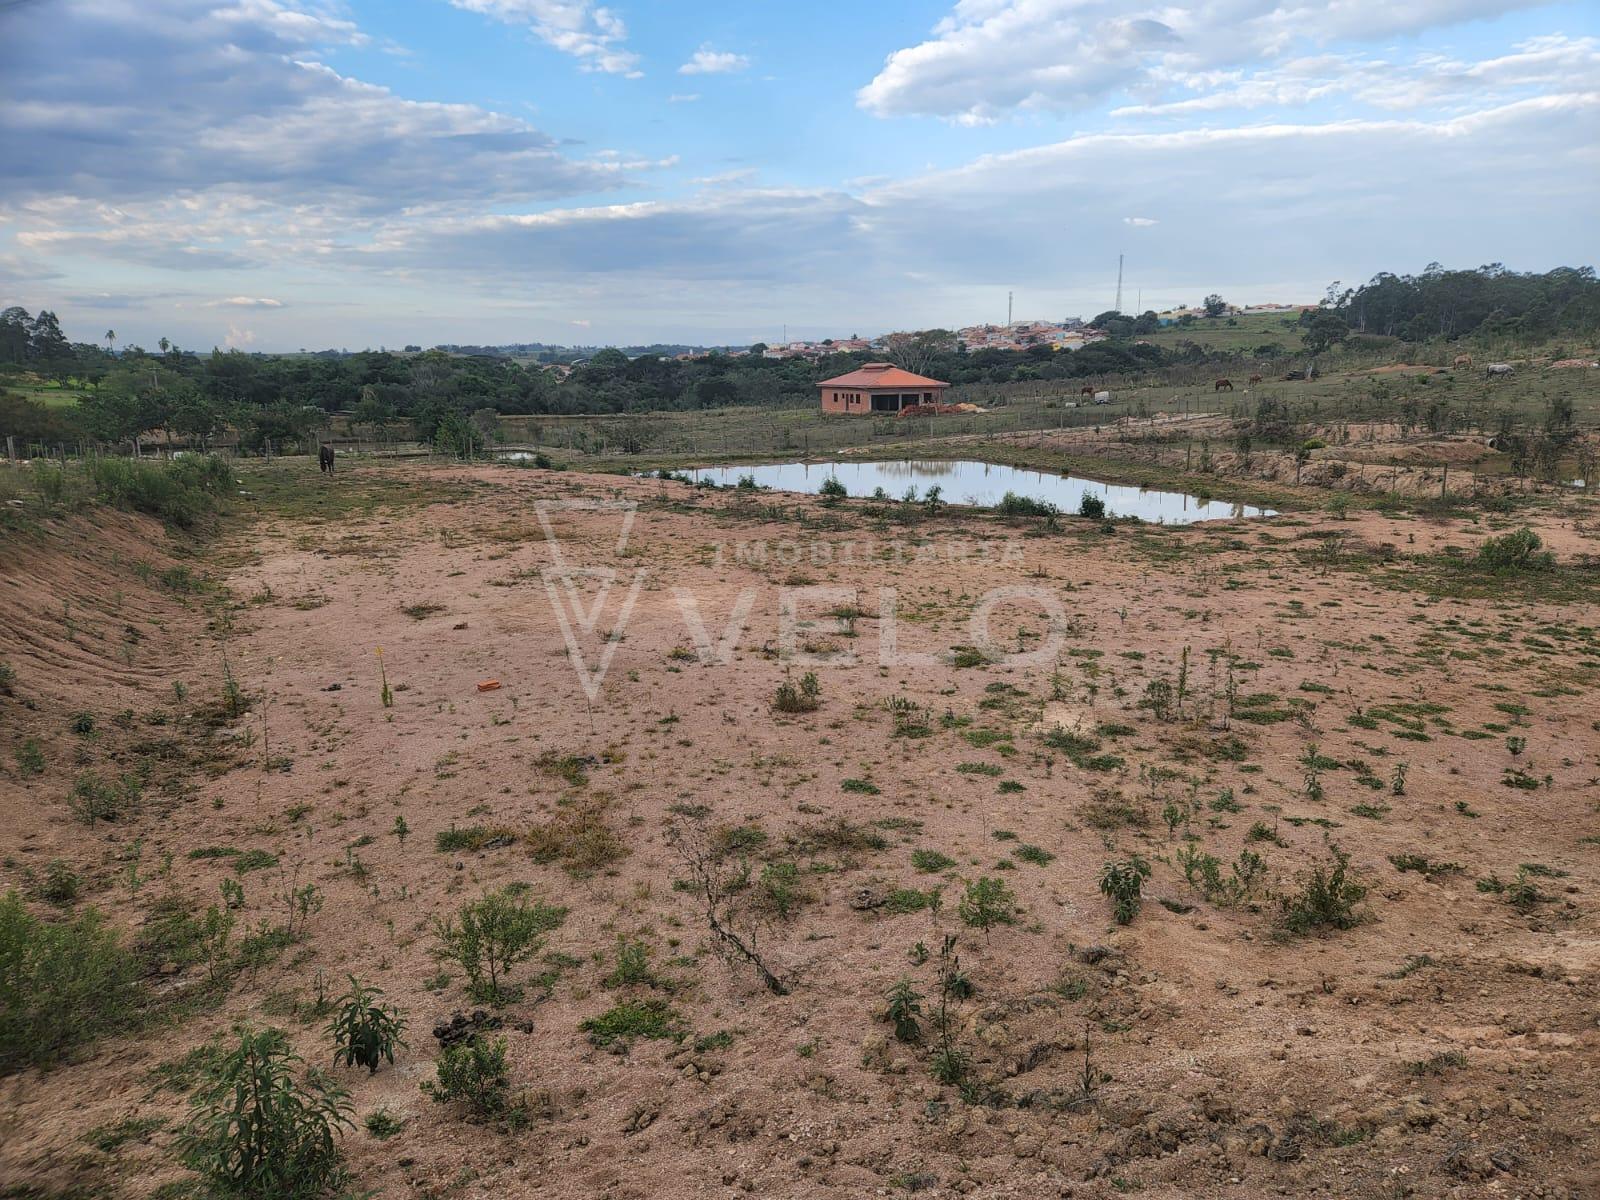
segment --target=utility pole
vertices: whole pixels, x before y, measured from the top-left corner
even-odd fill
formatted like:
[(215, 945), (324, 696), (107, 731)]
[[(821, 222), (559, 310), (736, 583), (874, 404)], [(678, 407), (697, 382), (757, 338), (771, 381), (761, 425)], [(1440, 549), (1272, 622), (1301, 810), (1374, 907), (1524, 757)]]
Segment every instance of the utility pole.
[(1007, 319), (1006, 326), (1008, 330), (1012, 327), (1013, 321), (1013, 299), (1014, 293), (1008, 290), (1008, 298)]
[(1123, 271), (1124, 255), (1119, 252), (1119, 261), (1116, 293), (1114, 306), (1114, 311), (1121, 313), (1122, 309)]

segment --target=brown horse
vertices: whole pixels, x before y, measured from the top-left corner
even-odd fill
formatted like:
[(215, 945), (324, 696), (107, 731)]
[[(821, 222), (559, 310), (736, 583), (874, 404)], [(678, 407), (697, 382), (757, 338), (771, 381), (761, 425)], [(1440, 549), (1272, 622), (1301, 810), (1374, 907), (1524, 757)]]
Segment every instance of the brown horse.
[(1231, 392), (1234, 390), (1233, 385), (1229, 379), (1221, 378), (1214, 381), (1214, 392), (1226, 391)]
[(1249, 383), (1253, 385), (1261, 383), (1263, 381), (1263, 377), (1259, 374), (1252, 374), (1249, 378)]
[(335, 456), (333, 446), (325, 444), (319, 447), (319, 468), (324, 473), (333, 473)]
[(1080, 396), (1088, 396), (1092, 397), (1095, 393), (1095, 389), (1091, 386), (1085, 385), (1080, 390)]
[(1473, 364), (1473, 357), (1469, 354), (1456, 355), (1453, 361), (1453, 367), (1471, 367)]

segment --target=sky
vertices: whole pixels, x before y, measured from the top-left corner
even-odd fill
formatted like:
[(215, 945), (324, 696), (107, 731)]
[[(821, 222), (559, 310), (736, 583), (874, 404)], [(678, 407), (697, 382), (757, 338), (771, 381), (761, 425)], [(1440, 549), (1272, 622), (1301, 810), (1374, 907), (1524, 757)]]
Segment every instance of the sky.
[(1191, 305), (1213, 290), (1234, 302), (1315, 302), (1334, 281), (1497, 262), (1522, 271), (1595, 264), (1600, 221), (1600, 5), (1510, 0), (804, 0), (0, 0), (0, 303), (56, 310), (71, 338), (261, 351), (466, 343), (729, 344), (1004, 321), (1009, 292), (1018, 318), (1088, 317), (1113, 305), (1118, 254), (1125, 255), (1124, 309)]

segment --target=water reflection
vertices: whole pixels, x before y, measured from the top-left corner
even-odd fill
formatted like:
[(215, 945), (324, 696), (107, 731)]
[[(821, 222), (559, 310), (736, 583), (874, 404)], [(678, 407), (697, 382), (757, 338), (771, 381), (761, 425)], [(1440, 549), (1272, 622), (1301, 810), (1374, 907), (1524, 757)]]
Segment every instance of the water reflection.
[(931, 485), (940, 487), (945, 501), (992, 506), (1007, 492), (1051, 503), (1067, 513), (1077, 513), (1082, 495), (1089, 493), (1101, 497), (1110, 513), (1168, 524), (1185, 524), (1198, 521), (1275, 515), (1273, 510), (1218, 500), (1201, 500), (1187, 493), (1146, 489), (974, 461), (950, 460), (908, 461), (785, 463), (706, 468), (690, 471), (691, 476), (725, 486), (735, 485), (741, 476), (753, 476), (758, 485), (776, 490), (816, 494), (825, 478), (836, 477), (853, 497), (870, 496), (879, 488), (890, 498), (900, 499), (909, 487), (915, 487), (920, 497)]

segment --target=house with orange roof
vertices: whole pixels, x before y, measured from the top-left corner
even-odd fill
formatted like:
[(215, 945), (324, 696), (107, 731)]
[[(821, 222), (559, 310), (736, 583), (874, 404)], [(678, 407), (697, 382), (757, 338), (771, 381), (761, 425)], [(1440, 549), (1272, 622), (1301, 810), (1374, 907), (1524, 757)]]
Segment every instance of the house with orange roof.
[(848, 414), (895, 413), (912, 406), (938, 404), (938, 396), (950, 384), (912, 373), (885, 362), (873, 362), (840, 376), (819, 382), (822, 412)]

